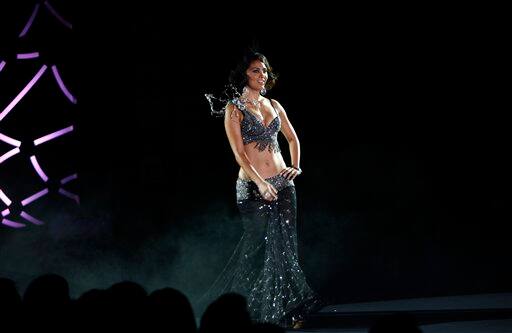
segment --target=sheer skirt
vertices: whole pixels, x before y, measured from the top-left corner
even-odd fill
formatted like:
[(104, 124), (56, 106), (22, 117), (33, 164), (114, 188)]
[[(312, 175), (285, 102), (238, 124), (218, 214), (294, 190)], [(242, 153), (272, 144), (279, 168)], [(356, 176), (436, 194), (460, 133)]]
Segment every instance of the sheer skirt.
[(295, 187), (293, 182), (279, 175), (265, 179), (278, 190), (278, 199), (270, 202), (262, 198), (255, 183), (247, 180), (238, 179), (236, 183), (237, 203), (243, 225), (244, 232), (225, 268), (203, 298), (212, 299), (217, 297), (226, 292), (236, 292), (245, 296), (252, 319), (261, 322), (269, 322), (288, 326), (294, 317), (299, 318), (311, 311), (317, 310), (321, 305), (320, 297), (308, 286), (304, 273), (299, 265), (296, 223), (296, 214), (297, 208)]

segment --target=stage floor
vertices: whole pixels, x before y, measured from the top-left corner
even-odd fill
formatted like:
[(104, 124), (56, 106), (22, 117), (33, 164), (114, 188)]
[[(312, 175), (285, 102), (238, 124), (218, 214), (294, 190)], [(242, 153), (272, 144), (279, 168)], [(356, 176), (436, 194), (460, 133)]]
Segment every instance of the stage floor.
[[(512, 333), (512, 293), (496, 293), (494, 294), (486, 294), (440, 297), (407, 299), (372, 302), (332, 305), (324, 308), (313, 318), (314, 322), (319, 324), (317, 329), (312, 322), (312, 327), (299, 330), (289, 330), (288, 332), (351, 332), (357, 333), (368, 332), (369, 324), (373, 318), (399, 311), (405, 311), (417, 316), (422, 333)], [(339, 328), (336, 328), (336, 323), (339, 323)]]

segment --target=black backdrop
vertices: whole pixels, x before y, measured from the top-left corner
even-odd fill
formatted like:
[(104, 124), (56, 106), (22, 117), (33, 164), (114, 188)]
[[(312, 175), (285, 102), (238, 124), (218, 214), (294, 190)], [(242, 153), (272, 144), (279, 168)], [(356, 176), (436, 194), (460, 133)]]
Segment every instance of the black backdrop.
[[(169, 284), (180, 288), (193, 297), (206, 288), (228, 257), (240, 235), (234, 196), (234, 183), (238, 169), (226, 140), (221, 119), (212, 118), (204, 93), (215, 91), (224, 85), (230, 69), (248, 45), (257, 45), (281, 76), (276, 87), (269, 94), (285, 107), (301, 141), (303, 175), (297, 178), (300, 251), (303, 266), (315, 289), (340, 301), (486, 292), (509, 291), (510, 269), (507, 264), (506, 155), (506, 125), (500, 117), (505, 89), (501, 80), (502, 48), (498, 35), (500, 21), (485, 26), (481, 20), (465, 20), (450, 14), (428, 19), (413, 11), (401, 19), (370, 8), (358, 11), (303, 7), (295, 13), (258, 7), (169, 9), (151, 3), (111, 6), (87, 3), (72, 5), (54, 1), (75, 23), (72, 35), (33, 38), (52, 52), (52, 57), (68, 66), (68, 82), (80, 100), (76, 107), (77, 135), (63, 148), (73, 152), (66, 160), (80, 170), (81, 208), (71, 208), (64, 222), (52, 228), (52, 217), (68, 203), (50, 202), (43, 210), (49, 225), (22, 231), (24, 237), (39, 233), (28, 253), (50, 240), (58, 245), (47, 246), (47, 260), (41, 259), (30, 268), (9, 262), (8, 274), (27, 277), (52, 269), (75, 279), (79, 290), (127, 277), (141, 282), (150, 289)], [(4, 32), (25, 19), (28, 6), (16, 6), (3, 22)], [(21, 232), (2, 228), (2, 239), (14, 250)], [(32, 119), (5, 124), (11, 133), (40, 123)], [(7, 69), (0, 76), (3, 92), (16, 92), (16, 84), (2, 76), (8, 74)], [(21, 47), (19, 42), (5, 37), (5, 54)], [(6, 170), (0, 180), (12, 180), (14, 171)], [(53, 99), (42, 96), (37, 103), (51, 104)], [(10, 98), (1, 92), (1, 108)], [(82, 279), (76, 271), (87, 271), (89, 279)], [(286, 141), (280, 141), (287, 161)], [(66, 253), (60, 265), (52, 263)], [(61, 38), (67, 43), (47, 42)]]

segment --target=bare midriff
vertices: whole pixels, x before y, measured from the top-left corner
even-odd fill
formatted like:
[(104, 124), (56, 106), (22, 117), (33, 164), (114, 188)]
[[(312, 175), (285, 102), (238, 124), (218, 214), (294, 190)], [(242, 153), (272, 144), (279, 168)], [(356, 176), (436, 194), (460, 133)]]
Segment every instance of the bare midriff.
[[(274, 152), (267, 149), (261, 151), (254, 147), (255, 142), (245, 145), (245, 151), (249, 160), (251, 164), (256, 170), (260, 176), (264, 179), (269, 178), (278, 174), (286, 167), (284, 160), (280, 152)], [(240, 179), (247, 180), (252, 180), (241, 167), (238, 176)]]

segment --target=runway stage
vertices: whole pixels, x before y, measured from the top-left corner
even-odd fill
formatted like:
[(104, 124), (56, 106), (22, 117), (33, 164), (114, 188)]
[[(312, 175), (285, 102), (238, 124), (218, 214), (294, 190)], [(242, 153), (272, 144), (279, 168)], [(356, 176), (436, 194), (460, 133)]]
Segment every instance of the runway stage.
[(371, 324), (378, 318), (385, 317), (398, 312), (406, 312), (415, 316), (423, 333), (497, 333), (512, 332), (512, 293), (497, 293), (493, 294), (483, 294), (456, 296), (406, 299), (363, 303), (342, 304), (325, 307), (318, 313), (308, 318), (304, 328), (299, 330), (290, 330), (290, 332), (367, 332)]

